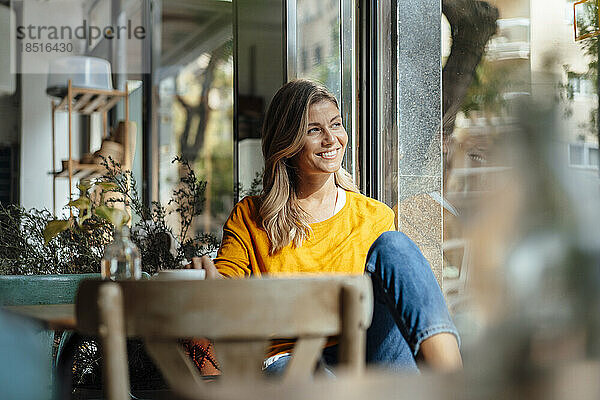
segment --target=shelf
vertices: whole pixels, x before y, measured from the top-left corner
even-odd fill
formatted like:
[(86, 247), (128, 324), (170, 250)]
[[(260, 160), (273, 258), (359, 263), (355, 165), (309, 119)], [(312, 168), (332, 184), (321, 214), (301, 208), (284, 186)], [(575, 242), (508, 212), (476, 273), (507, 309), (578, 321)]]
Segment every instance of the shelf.
[[(106, 171), (105, 167), (101, 165), (97, 164), (81, 164), (73, 159), (72, 164), (72, 179), (77, 179), (79, 180), (89, 178), (97, 177), (103, 175)], [(64, 169), (61, 171), (50, 172), (54, 177), (59, 178), (69, 178), (69, 173), (68, 169)]]
[[(82, 88), (78, 88), (72, 87), (72, 111), (78, 113), (87, 115), (98, 112), (104, 113), (114, 107), (120, 99), (124, 98), (127, 94), (123, 91)], [(69, 112), (68, 101), (68, 95), (66, 95), (58, 102), (53, 102), (55, 111)]]
[(123, 157), (122, 166), (125, 170), (131, 169), (129, 157), (129, 134), (128, 130), (129, 118), (129, 100), (127, 91), (73, 87), (70, 79), (66, 88), (62, 88), (62, 98), (51, 100), (52, 118), (52, 161), (55, 165), (56, 155), (56, 131), (55, 116), (56, 112), (64, 112), (68, 113), (68, 161), (62, 171), (50, 171), (53, 178), (53, 211), (56, 216), (56, 178), (66, 178), (69, 182), (68, 191), (69, 195), (68, 199), (72, 200), (72, 182), (84, 179), (89, 179), (101, 176), (106, 173), (106, 169), (101, 165), (95, 164), (82, 164), (73, 159), (72, 146), (72, 117), (73, 113), (88, 115), (99, 113), (103, 116), (103, 136), (108, 132), (107, 113), (123, 99), (125, 128), (123, 146), (125, 150)]

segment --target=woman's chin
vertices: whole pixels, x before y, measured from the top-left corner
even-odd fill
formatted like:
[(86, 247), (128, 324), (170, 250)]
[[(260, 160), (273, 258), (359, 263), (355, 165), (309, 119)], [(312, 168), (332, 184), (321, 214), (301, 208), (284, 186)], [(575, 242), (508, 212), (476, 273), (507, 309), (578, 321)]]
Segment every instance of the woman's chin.
[(299, 166), (299, 172), (306, 174), (315, 174), (325, 173), (329, 174), (334, 173), (340, 170), (342, 164), (341, 160), (336, 159), (332, 160), (325, 160), (321, 159), (319, 160), (314, 160), (310, 163), (305, 164)]
[(324, 173), (334, 173), (338, 171), (341, 167), (341, 163), (336, 163), (334, 164), (328, 165), (324, 165), (320, 168), (318, 169)]

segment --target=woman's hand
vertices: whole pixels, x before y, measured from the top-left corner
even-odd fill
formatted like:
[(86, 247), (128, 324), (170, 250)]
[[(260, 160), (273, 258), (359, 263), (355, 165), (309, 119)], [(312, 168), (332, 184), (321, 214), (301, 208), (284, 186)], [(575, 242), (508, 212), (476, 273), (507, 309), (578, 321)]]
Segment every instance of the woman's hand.
[(218, 271), (210, 258), (206, 256), (200, 257), (193, 257), (191, 267), (194, 269), (204, 269), (206, 272), (206, 279), (222, 279), (223, 277)]

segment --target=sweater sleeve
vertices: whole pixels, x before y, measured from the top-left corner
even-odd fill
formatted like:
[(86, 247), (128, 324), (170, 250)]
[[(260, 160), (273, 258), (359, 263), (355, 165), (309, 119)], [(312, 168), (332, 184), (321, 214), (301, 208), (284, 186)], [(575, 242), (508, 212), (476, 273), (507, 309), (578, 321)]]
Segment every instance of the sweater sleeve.
[(245, 219), (248, 215), (248, 207), (247, 202), (242, 201), (235, 206), (229, 218), (224, 225), (222, 242), (214, 262), (217, 269), (221, 274), (227, 277), (241, 277), (250, 276), (251, 273), (250, 266), (249, 248), (251, 243), (250, 233)]
[(396, 231), (397, 229), (397, 219), (396, 214), (392, 209), (388, 208), (388, 213), (387, 211), (389, 221), (388, 224), (389, 227), (388, 227), (387, 231)]
[(378, 202), (379, 206), (377, 212), (377, 219), (378, 221), (376, 225), (380, 232), (393, 231), (397, 230), (396, 219), (396, 215), (395, 211), (386, 205)]

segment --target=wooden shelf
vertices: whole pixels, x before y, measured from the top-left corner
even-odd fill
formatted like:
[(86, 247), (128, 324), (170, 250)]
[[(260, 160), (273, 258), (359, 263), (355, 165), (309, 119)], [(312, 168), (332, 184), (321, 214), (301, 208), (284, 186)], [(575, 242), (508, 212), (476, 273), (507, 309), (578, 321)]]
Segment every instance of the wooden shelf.
[[(101, 165), (97, 164), (82, 164), (74, 160), (72, 162), (72, 179), (76, 179), (81, 180), (81, 179), (97, 177), (103, 175), (106, 171), (105, 167)], [(69, 173), (68, 169), (63, 169), (62, 171), (58, 171), (50, 172), (54, 177), (59, 178), (69, 178)]]
[[(106, 112), (115, 106), (121, 98), (126, 97), (126, 92), (111, 90), (80, 88), (72, 87), (72, 111), (78, 113), (87, 115), (98, 112), (102, 113)], [(68, 97), (66, 94), (59, 102), (55, 102), (54, 106), (55, 111), (69, 112), (68, 101)]]
[(56, 216), (56, 178), (65, 178), (69, 180), (68, 190), (69, 194), (68, 200), (72, 199), (72, 182), (83, 179), (97, 177), (103, 175), (106, 171), (102, 165), (94, 164), (81, 164), (73, 159), (72, 148), (72, 117), (73, 113), (89, 115), (96, 113), (101, 113), (103, 121), (103, 138), (108, 131), (107, 114), (109, 110), (116, 106), (119, 101), (123, 99), (124, 107), (124, 118), (125, 126), (123, 147), (124, 151), (122, 166), (125, 170), (129, 170), (131, 163), (129, 149), (129, 133), (127, 129), (129, 122), (129, 100), (127, 91), (73, 87), (69, 79), (64, 96), (58, 100), (51, 100), (52, 116), (52, 165), (56, 166), (56, 151), (55, 116), (56, 112), (68, 112), (68, 166), (61, 171), (53, 171), (49, 173), (53, 176), (53, 212)]

